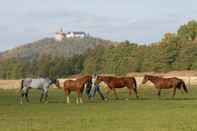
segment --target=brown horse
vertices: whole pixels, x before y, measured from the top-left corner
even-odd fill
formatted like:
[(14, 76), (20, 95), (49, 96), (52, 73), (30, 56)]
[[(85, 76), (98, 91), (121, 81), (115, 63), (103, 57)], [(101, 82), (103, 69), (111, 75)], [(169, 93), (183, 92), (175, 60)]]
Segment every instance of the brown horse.
[(100, 84), (98, 83), (103, 82), (107, 85), (109, 90), (108, 89), (107, 94), (109, 94), (109, 92), (113, 91), (116, 98), (117, 100), (118, 98), (116, 91), (116, 88), (122, 88), (127, 87), (128, 89), (129, 95), (130, 97), (132, 93), (132, 89), (135, 93), (137, 99), (138, 98), (137, 91), (137, 85), (136, 81), (134, 77), (122, 77), (106, 76), (94, 76), (92, 79), (92, 86), (96, 85), (94, 84)]
[(176, 89), (182, 90), (180, 89), (183, 88), (183, 89), (187, 94), (188, 92), (188, 91), (184, 81), (183, 80), (176, 77), (168, 78), (164, 78), (156, 76), (146, 75), (145, 75), (143, 80), (142, 83), (143, 84), (144, 84), (148, 81), (151, 81), (155, 86), (158, 91), (157, 95), (160, 96), (161, 92), (161, 89), (168, 89), (173, 88), (173, 94), (172, 96), (174, 97), (176, 93)]
[(87, 82), (92, 80), (92, 76), (88, 75), (81, 77), (75, 80), (65, 80), (64, 83), (64, 91), (65, 95), (67, 98), (67, 103), (71, 103), (70, 102), (69, 96), (71, 91), (75, 91), (77, 94), (76, 101), (77, 105), (79, 102), (82, 103), (83, 103), (82, 95), (85, 85)]

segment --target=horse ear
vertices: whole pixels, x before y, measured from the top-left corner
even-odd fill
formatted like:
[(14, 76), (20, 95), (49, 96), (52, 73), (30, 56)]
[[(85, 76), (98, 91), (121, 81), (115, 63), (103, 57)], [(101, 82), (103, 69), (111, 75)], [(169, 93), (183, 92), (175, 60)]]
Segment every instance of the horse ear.
[(54, 83), (58, 80), (55, 78), (50, 78), (50, 80)]
[(96, 74), (94, 72), (92, 75), (92, 78), (96, 77)]
[(56, 82), (56, 78), (54, 78), (53, 81)]

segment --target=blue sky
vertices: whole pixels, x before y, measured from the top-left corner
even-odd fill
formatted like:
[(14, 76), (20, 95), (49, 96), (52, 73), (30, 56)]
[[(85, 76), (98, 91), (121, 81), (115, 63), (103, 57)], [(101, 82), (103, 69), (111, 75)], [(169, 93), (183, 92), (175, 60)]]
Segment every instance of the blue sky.
[(125, 0), (14, 0), (0, 0), (0, 51), (2, 51), (13, 48), (20, 45), (37, 40), (47, 37), (52, 37), (54, 33), (62, 27), (64, 28), (64, 31), (84, 31), (90, 33), (90, 35), (116, 41), (127, 40), (134, 42), (143, 43), (147, 44), (153, 42), (159, 41), (165, 32), (176, 32), (179, 26), (186, 23), (190, 20), (197, 19), (197, 7), (196, 9), (197, 1), (195, 0)]

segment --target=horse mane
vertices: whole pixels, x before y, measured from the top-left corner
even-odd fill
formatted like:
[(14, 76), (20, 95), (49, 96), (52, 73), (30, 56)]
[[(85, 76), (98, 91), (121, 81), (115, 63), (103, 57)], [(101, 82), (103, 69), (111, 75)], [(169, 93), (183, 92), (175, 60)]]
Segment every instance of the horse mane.
[[(54, 84), (58, 81), (57, 80), (56, 78), (55, 78), (46, 77), (42, 79), (48, 79), (50, 82), (50, 84)], [(41, 78), (42, 78), (42, 77), (41, 76)]]
[(89, 81), (89, 78), (93, 77), (89, 75), (85, 75), (83, 76), (82, 76), (76, 79), (76, 81), (80, 80), (85, 81)]
[(97, 77), (104, 81), (108, 81), (114, 77), (112, 76), (102, 76), (100, 75)]
[(164, 77), (150, 75), (145, 75), (146, 78), (147, 76), (149, 80), (154, 80), (163, 78)]

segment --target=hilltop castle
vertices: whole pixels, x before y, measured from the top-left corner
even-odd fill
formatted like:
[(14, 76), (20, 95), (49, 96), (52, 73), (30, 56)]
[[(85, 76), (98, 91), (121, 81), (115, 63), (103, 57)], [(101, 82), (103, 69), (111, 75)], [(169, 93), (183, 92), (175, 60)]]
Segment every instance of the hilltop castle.
[(88, 36), (89, 35), (84, 32), (69, 32), (65, 33), (62, 28), (60, 31), (55, 33), (55, 37), (54, 35), (55, 40), (60, 42), (65, 38), (84, 38)]

